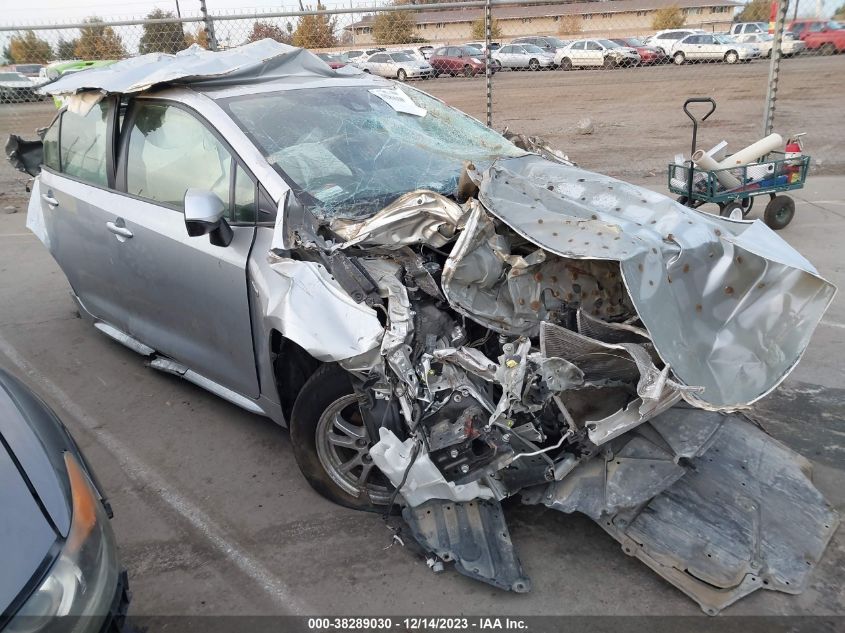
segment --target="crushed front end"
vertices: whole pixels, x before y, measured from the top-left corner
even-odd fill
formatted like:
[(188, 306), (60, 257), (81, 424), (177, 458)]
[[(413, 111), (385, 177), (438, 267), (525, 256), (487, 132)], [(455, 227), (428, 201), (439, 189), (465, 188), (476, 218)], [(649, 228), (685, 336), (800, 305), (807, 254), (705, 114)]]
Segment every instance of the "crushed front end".
[(774, 389), (796, 364), (835, 291), (807, 262), (761, 223), (733, 222), (688, 209), (658, 194), (582, 170), (561, 159), (531, 155), (495, 161), (484, 173), (467, 164), (454, 199), (426, 190), (409, 192), (367, 219), (320, 222), (292, 203), (277, 228), (283, 252), (325, 265), (326, 274), (359, 304), (369, 306), (384, 331), (378, 343), (338, 362), (352, 377), (370, 437), (378, 438), (368, 455), (396, 489), (403, 516), (417, 542), (441, 562), (453, 562), (458, 572), (501, 588), (524, 593), (532, 586), (511, 542), (500, 501), (518, 494), (523, 502), (590, 516), (620, 544), (712, 614), (758, 588), (800, 593), (838, 524), (838, 516), (809, 481), (810, 464), (736, 413)]

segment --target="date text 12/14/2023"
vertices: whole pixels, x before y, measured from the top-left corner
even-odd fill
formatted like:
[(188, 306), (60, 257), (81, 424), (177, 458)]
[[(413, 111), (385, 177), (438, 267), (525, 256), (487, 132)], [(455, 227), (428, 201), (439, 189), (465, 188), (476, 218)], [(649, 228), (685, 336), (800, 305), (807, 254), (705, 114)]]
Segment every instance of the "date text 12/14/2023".
[(418, 631), (441, 630), (445, 631), (454, 630), (492, 631), (506, 630), (523, 631), (529, 630), (525, 620), (521, 618), (476, 616), (472, 617), (446, 617), (426, 616), (397, 618), (383, 617), (359, 617), (317, 617), (308, 619), (308, 629), (312, 631), (377, 631), (398, 630)]

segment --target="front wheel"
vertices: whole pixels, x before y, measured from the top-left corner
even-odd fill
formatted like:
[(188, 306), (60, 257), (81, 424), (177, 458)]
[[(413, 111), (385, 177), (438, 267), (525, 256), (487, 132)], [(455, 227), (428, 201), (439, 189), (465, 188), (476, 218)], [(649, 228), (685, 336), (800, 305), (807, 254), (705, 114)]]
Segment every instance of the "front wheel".
[(569, 71), (572, 70), (573, 66), (572, 61), (568, 58), (563, 58), (561, 61), (559, 66), (561, 70), (565, 71)]
[(397, 73), (397, 78), (400, 82), (404, 82), (407, 78), (407, 74), (405, 70), (403, 69), (399, 69)]
[(837, 52), (834, 44), (830, 43), (826, 43), (820, 47), (820, 54), (827, 56), (833, 55)]
[(679, 51), (680, 52), (675, 53), (673, 57), (673, 60), (675, 64), (680, 65), (684, 64), (685, 60), (685, 56), (684, 53)]
[(725, 54), (724, 61), (729, 64), (734, 64), (739, 61), (739, 57), (737, 52), (733, 51), (730, 51)]
[(493, 72), (497, 72), (501, 71), (502, 67), (501, 61), (497, 60), (493, 60), (492, 64)]
[(605, 57), (604, 61), (603, 62), (603, 68), (607, 70), (614, 69), (617, 65), (617, 63), (613, 58), (609, 57)]
[(465, 65), (463, 69), (463, 73), (465, 77), (472, 77), (474, 76), (474, 72), (471, 66), (469, 65)]
[(540, 67), (539, 61), (536, 59), (530, 59), (529, 62), (528, 66), (529, 70), (534, 71), (538, 71)]
[(293, 407), (290, 424), (290, 436), (297, 465), (311, 486), (324, 497), (343, 506), (359, 510), (380, 511), (389, 503), (393, 488), (387, 479), (372, 462), (368, 452), (373, 443), (359, 409), (359, 405), (347, 372), (335, 364), (326, 364), (319, 368), (304, 385)]

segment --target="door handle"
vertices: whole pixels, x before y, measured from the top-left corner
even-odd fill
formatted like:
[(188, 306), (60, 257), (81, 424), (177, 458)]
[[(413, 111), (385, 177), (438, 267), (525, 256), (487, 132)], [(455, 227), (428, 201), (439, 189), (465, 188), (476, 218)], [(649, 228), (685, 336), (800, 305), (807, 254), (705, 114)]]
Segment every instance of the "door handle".
[(59, 204), (58, 200), (48, 194), (41, 194), (41, 198), (51, 207), (57, 207)]
[(118, 236), (125, 238), (133, 238), (133, 233), (129, 229), (124, 226), (119, 226), (113, 222), (109, 221), (106, 224), (108, 230)]

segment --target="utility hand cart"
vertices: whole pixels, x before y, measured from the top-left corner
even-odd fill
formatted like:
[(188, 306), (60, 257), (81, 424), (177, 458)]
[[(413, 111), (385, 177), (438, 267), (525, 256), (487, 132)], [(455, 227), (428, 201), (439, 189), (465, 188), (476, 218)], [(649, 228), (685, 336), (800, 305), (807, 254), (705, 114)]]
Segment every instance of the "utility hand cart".
[[(794, 142), (797, 146), (798, 152), (773, 151), (752, 164), (713, 170), (699, 169), (690, 159), (682, 164), (673, 163), (668, 166), (668, 188), (673, 193), (679, 195), (678, 202), (694, 208), (707, 203), (718, 204), (722, 217), (736, 217), (733, 212), (740, 211), (743, 218), (750, 212), (756, 196), (769, 194), (770, 199), (764, 211), (764, 222), (774, 230), (780, 230), (790, 224), (795, 212), (794, 199), (779, 192), (803, 188), (810, 162), (810, 157), (801, 153), (800, 136)], [(693, 123), (691, 155), (696, 151), (697, 131), (699, 122), (707, 119), (716, 110), (716, 102), (711, 98), (690, 98), (685, 101), (683, 109)], [(709, 103), (712, 107), (699, 121), (687, 107), (692, 103)]]

